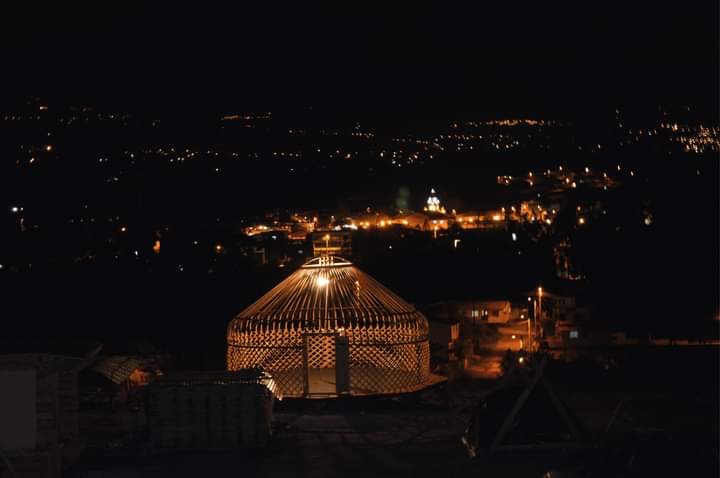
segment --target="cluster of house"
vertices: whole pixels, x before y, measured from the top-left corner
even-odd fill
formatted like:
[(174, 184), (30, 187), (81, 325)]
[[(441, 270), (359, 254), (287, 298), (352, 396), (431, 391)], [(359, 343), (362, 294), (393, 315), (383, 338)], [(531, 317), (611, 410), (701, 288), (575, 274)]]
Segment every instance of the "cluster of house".
[(457, 357), (465, 339), (473, 340), (483, 328), (491, 327), (497, 334), (492, 338), (494, 346), (513, 348), (544, 348), (556, 355), (561, 356), (576, 348), (581, 348), (586, 345), (589, 338), (597, 335), (591, 325), (591, 311), (589, 307), (577, 305), (575, 296), (554, 294), (543, 290), (540, 301), (536, 291), (527, 298), (513, 300), (472, 300), (443, 302), (429, 305), (424, 310), (430, 322), (430, 340), (438, 360), (445, 360)]
[(392, 214), (368, 208), (362, 212), (340, 218), (332, 215), (326, 217), (310, 214), (295, 214), (286, 221), (271, 219), (244, 227), (243, 232), (249, 236), (270, 233), (278, 233), (286, 235), (290, 240), (301, 240), (314, 232), (337, 232), (367, 229), (379, 229), (395, 227), (434, 232), (445, 230), (454, 225), (463, 229), (484, 229), (503, 228), (506, 220), (551, 223), (560, 206), (544, 207), (539, 201), (525, 201), (517, 205), (478, 212), (469, 211), (459, 212), (454, 209), (448, 211), (441, 202), (435, 190), (432, 188), (422, 211), (399, 210)]
[(431, 190), (422, 211), (397, 210), (393, 214), (368, 208), (361, 212), (340, 217), (333, 215), (323, 215), (316, 212), (296, 213), (285, 220), (272, 216), (241, 228), (247, 243), (242, 248), (244, 254), (254, 256), (263, 264), (274, 261), (284, 265), (283, 259), (300, 256), (307, 257), (325, 254), (352, 257), (352, 233), (359, 230), (374, 231), (397, 228), (431, 232), (435, 237), (452, 227), (474, 230), (504, 229), (507, 221), (534, 223), (551, 226), (560, 207), (560, 203), (551, 202), (547, 207), (538, 201), (528, 200), (518, 204), (480, 212), (447, 210), (440, 200), (435, 190)]

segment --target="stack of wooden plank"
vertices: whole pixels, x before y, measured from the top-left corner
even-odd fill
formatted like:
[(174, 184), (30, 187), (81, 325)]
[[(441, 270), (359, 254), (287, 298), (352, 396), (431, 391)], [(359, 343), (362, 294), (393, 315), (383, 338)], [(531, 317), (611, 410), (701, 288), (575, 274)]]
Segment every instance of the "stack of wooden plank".
[(224, 372), (187, 372), (162, 377), (148, 387), (146, 409), (151, 447), (158, 450), (203, 450), (263, 447), (270, 438), (274, 396), (270, 377), (259, 371)]
[(5, 459), (0, 460), (0, 478), (15, 478), (19, 477), (28, 478), (61, 478), (61, 457), (58, 450), (38, 450), (19, 450), (5, 451)]

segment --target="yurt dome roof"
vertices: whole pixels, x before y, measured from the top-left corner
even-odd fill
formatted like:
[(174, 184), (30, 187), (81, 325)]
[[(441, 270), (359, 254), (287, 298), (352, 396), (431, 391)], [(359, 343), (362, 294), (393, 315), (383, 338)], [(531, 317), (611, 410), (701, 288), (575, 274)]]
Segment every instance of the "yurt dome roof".
[(378, 325), (400, 325), (404, 322), (424, 321), (424, 317), (411, 305), (345, 259), (333, 256), (313, 258), (239, 314), (236, 319), (263, 322), (301, 322), (311, 328), (324, 328), (324, 325), (350, 325), (354, 322), (378, 322)]

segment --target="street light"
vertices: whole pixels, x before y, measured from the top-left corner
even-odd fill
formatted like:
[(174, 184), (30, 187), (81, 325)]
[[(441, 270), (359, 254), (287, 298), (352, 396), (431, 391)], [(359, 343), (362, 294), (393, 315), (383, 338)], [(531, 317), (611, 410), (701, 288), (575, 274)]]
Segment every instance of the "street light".
[(528, 334), (528, 344), (530, 349), (532, 350), (533, 340), (533, 335), (531, 329), (531, 320), (529, 316), (527, 320)]
[(538, 296), (539, 312), (541, 317), (539, 318), (542, 318), (542, 302), (543, 290), (541, 286), (539, 286), (538, 289)]
[(539, 286), (537, 290), (538, 299), (538, 303), (537, 312), (535, 320), (535, 332), (538, 333), (538, 317), (542, 322), (542, 300), (543, 290), (541, 286)]

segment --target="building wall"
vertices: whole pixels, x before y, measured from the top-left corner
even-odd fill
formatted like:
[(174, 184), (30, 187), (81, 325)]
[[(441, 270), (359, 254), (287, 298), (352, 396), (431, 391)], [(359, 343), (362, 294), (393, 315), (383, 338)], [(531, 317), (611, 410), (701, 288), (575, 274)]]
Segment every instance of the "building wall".
[(37, 446), (37, 382), (35, 370), (0, 370), (0, 447), (4, 450), (33, 449)]

